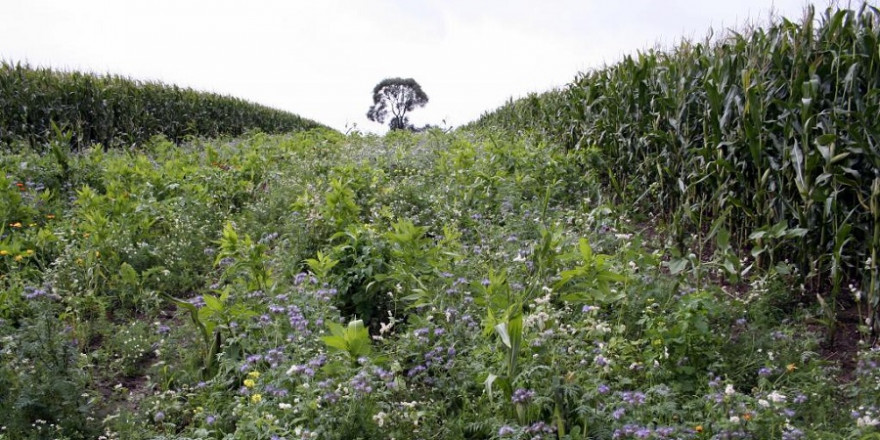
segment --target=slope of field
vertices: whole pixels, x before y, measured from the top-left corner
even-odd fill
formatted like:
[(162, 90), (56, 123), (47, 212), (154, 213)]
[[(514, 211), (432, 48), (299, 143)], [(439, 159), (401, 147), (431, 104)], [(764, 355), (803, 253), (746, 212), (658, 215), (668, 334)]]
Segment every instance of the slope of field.
[(201, 92), (155, 82), (138, 81), (118, 76), (100, 76), (10, 64), (4, 61), (0, 65), (0, 145), (10, 146), (17, 141), (27, 141), (32, 148), (39, 148), (60, 135), (53, 124), (63, 131), (69, 131), (74, 148), (83, 148), (94, 143), (100, 143), (107, 147), (139, 145), (156, 135), (163, 135), (175, 142), (179, 142), (188, 136), (198, 137), (237, 136), (249, 130), (277, 133), (323, 127), (322, 125), (296, 115), (231, 97)]
[(235, 140), (183, 144), (155, 140), (136, 151), (94, 149), (64, 157), (23, 153), (0, 156), (0, 218), (0, 439), (160, 438), (325, 438), (621, 439), (788, 438), (851, 439), (876, 434), (880, 353), (863, 348), (857, 369), (848, 366), (846, 382), (837, 382), (841, 365), (823, 357), (818, 309), (799, 307), (789, 288), (798, 282), (798, 274), (755, 273), (741, 284), (720, 283), (723, 254), (714, 255), (695, 268), (670, 274), (663, 240), (642, 233), (641, 219), (602, 195), (600, 182), (583, 177), (583, 155), (551, 144), (495, 134), (394, 133), (382, 138), (314, 131), (282, 136), (255, 135)]

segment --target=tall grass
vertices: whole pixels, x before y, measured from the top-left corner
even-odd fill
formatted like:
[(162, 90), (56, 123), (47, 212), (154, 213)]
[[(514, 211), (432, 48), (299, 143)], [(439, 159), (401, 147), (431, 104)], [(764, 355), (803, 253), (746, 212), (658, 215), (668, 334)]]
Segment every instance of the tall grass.
[(766, 25), (697, 43), (685, 42), (670, 51), (653, 50), (627, 57), (615, 65), (581, 74), (564, 89), (515, 101), (485, 116), (475, 125), (498, 126), (547, 135), (591, 156), (594, 169), (617, 197), (658, 215), (669, 225), (683, 248), (695, 233), (704, 241), (721, 229), (731, 232), (731, 244), (753, 254), (755, 265), (772, 270), (787, 261), (798, 269), (807, 287), (838, 300), (846, 281), (866, 287), (871, 326), (877, 332), (878, 278), (880, 160), (880, 9), (864, 3), (858, 10), (829, 8), (819, 15), (809, 7), (800, 23), (783, 18)]
[(72, 133), (73, 148), (77, 148), (96, 143), (109, 147), (142, 143), (154, 135), (162, 134), (177, 143), (188, 136), (215, 137), (221, 135), (238, 135), (254, 128), (270, 133), (301, 130), (319, 127), (318, 123), (293, 114), (234, 98), (155, 82), (136, 81), (120, 76), (98, 76), (77, 72), (65, 72), (4, 62), (0, 64), (0, 145), (25, 140), (33, 147), (38, 147), (54, 137), (53, 124)]

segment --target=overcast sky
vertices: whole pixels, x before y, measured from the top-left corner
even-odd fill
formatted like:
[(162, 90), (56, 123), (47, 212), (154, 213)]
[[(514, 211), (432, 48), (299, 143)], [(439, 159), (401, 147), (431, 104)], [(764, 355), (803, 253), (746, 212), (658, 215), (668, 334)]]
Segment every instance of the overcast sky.
[(710, 28), (721, 29), (739, 26), (748, 21), (765, 22), (771, 12), (800, 20), (805, 0), (315, 0), (0, 0), (0, 59), (34, 65), (127, 75), (136, 79), (155, 80), (230, 95), (293, 112), (342, 130), (355, 124), (362, 131), (384, 132), (386, 128), (365, 118), (374, 85), (386, 77), (411, 77), (421, 84), (431, 102), (410, 114), (413, 123), (459, 126), (504, 103), (507, 99), (567, 84), (580, 71), (590, 70), (654, 45), (668, 46), (684, 37), (702, 39)]

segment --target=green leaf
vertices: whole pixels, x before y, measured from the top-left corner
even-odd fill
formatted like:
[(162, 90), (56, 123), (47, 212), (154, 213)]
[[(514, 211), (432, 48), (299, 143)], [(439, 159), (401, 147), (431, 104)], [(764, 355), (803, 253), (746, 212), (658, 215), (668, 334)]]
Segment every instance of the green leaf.
[(135, 286), (139, 283), (139, 278), (136, 270), (132, 266), (125, 262), (120, 265), (120, 275), (123, 282), (128, 285)]
[(677, 259), (673, 259), (666, 263), (672, 275), (676, 275), (680, 273), (685, 270), (689, 262), (687, 258), (679, 258)]
[(222, 312), (224, 308), (223, 303), (217, 298), (212, 295), (204, 294), (203, 299), (207, 308), (213, 311), (218, 312)]
[(723, 228), (719, 228), (716, 236), (716, 240), (718, 248), (724, 250), (728, 249), (729, 247), (730, 232), (725, 228), (721, 227)]

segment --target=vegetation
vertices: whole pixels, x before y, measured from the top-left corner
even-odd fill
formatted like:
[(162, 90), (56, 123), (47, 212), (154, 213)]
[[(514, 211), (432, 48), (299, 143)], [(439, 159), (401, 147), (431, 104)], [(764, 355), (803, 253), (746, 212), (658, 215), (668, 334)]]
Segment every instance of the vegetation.
[[(59, 129), (46, 144), (22, 145), (0, 158), (0, 439), (424, 439), (872, 439), (880, 435), (880, 350), (871, 329), (877, 305), (877, 193), (873, 122), (860, 111), (875, 104), (876, 53), (822, 46), (831, 34), (855, 35), (867, 45), (875, 35), (877, 11), (866, 6), (858, 11), (831, 11), (809, 32), (788, 21), (704, 45), (687, 44), (668, 54), (653, 52), (585, 76), (564, 90), (516, 101), (458, 132), (392, 130), (384, 138), (319, 129), (275, 135), (256, 133), (222, 139), (191, 138), (179, 144), (158, 135), (132, 149), (71, 148), (73, 132)], [(778, 62), (797, 80), (805, 68), (819, 84), (788, 107), (787, 84), (778, 81), (771, 53), (790, 49)], [(860, 57), (847, 86), (836, 90), (823, 62)], [(712, 107), (708, 85), (724, 79), (722, 106)], [(845, 98), (848, 112), (823, 107)]]
[(619, 201), (626, 201), (645, 213), (655, 214), (670, 227), (669, 240), (677, 251), (672, 269), (684, 269), (721, 233), (724, 245), (748, 259), (731, 258), (722, 268), (734, 279), (755, 268), (774, 271), (782, 275), (796, 272), (798, 295), (821, 295), (832, 323), (847, 284), (864, 285), (867, 324), (876, 336), (880, 330), (880, 272), (877, 260), (880, 243), (880, 153), (877, 148), (880, 132), (880, 51), (880, 11), (867, 3), (857, 10), (829, 9), (818, 18), (811, 7), (800, 23), (784, 19), (767, 27), (729, 33), (702, 43), (685, 42), (670, 52), (648, 51), (606, 68), (583, 74), (565, 89), (516, 101), (484, 116), (477, 125), (528, 131), (558, 141), (590, 158), (590, 170)]
[(235, 98), (152, 82), (137, 81), (118, 76), (98, 76), (76, 72), (65, 72), (4, 62), (0, 63), (0, 148), (13, 149), (18, 141), (26, 141), (32, 149), (38, 149), (57, 137), (55, 126), (72, 134), (71, 141), (74, 149), (80, 149), (96, 143), (109, 147), (140, 145), (158, 133), (177, 143), (188, 137), (215, 137), (223, 135), (238, 136), (250, 130), (259, 130), (269, 133), (275, 133), (317, 128), (320, 124), (287, 112), (273, 109)]
[(417, 82), (411, 78), (386, 78), (374, 87), (373, 94), (373, 103), (367, 114), (368, 119), (375, 122), (384, 123), (390, 109), (393, 116), (389, 124), (390, 130), (401, 130), (405, 129), (414, 130), (413, 125), (409, 123), (407, 113), (419, 107), (423, 107), (428, 101), (428, 97)]

